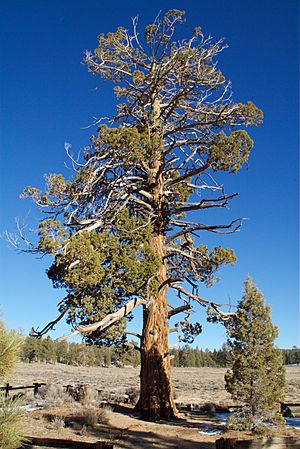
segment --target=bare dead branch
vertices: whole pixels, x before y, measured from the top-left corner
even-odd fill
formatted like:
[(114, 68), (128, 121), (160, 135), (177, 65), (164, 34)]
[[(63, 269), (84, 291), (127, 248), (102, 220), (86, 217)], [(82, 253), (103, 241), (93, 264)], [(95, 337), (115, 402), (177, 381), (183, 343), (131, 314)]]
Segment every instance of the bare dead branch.
[(195, 210), (204, 209), (215, 207), (224, 207), (228, 204), (228, 200), (229, 200), (238, 195), (236, 192), (235, 194), (229, 195), (225, 195), (221, 197), (209, 199), (204, 199), (197, 203), (196, 202), (192, 203), (188, 203), (184, 206), (172, 209), (168, 212), (171, 214), (178, 214), (184, 212)]
[(80, 334), (84, 335), (89, 334), (97, 330), (101, 332), (113, 324), (119, 321), (124, 317), (128, 315), (134, 308), (141, 304), (146, 305), (146, 300), (139, 298), (131, 300), (130, 301), (119, 309), (119, 310), (108, 315), (98, 322), (87, 325), (80, 325), (76, 327), (74, 331), (70, 334), (61, 337), (56, 340), (61, 341), (66, 340)]
[(190, 178), (201, 173), (207, 169), (209, 165), (207, 164), (203, 165), (203, 166), (193, 170), (189, 170), (183, 175), (175, 179), (170, 182), (171, 185), (175, 185), (179, 183), (188, 178)]
[(55, 320), (51, 321), (40, 331), (38, 331), (38, 327), (36, 330), (33, 326), (29, 334), (30, 337), (40, 338), (51, 330), (53, 330), (55, 325), (63, 318), (67, 310), (68, 309), (64, 309), (60, 315)]
[(180, 306), (169, 311), (168, 314), (168, 318), (170, 318), (175, 315), (192, 309), (192, 306), (189, 304), (185, 304), (187, 305)]
[(126, 331), (125, 334), (134, 336), (140, 339), (142, 339), (142, 335), (132, 331)]
[(205, 300), (199, 296), (192, 293), (180, 286), (175, 284), (171, 284), (170, 286), (179, 292), (183, 294), (189, 298), (194, 300), (203, 306), (209, 306), (213, 308), (217, 313), (222, 321), (227, 321), (232, 318), (235, 314), (236, 313), (229, 312), (225, 312), (221, 311), (219, 307), (223, 305), (207, 300)]
[[(233, 220), (232, 222), (227, 225), (205, 225), (201, 224), (184, 228), (184, 229), (168, 237), (167, 236), (166, 242), (169, 243), (173, 240), (177, 239), (177, 238), (187, 234), (196, 232), (197, 231), (201, 231), (203, 230), (211, 232), (218, 232), (224, 234), (237, 232), (241, 226), (241, 222), (245, 219), (241, 218), (239, 219)], [(218, 230), (223, 230), (221, 229), (231, 229), (228, 231), (220, 231)]]

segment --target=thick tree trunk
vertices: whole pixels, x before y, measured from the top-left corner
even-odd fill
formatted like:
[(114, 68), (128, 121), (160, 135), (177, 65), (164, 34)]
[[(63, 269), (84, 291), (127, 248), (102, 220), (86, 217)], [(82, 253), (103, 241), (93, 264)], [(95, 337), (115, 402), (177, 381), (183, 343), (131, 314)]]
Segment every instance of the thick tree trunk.
[[(163, 264), (158, 274), (159, 282), (162, 287), (153, 297), (150, 306), (144, 309), (144, 318), (143, 335), (141, 349), (140, 398), (137, 407), (140, 414), (143, 418), (151, 421), (164, 420), (171, 420), (176, 418), (177, 414), (173, 396), (170, 367), (169, 349), (168, 342), (168, 317), (167, 294), (167, 285), (163, 283), (166, 278), (166, 266)], [(163, 257), (165, 249), (164, 241), (164, 237), (160, 235), (153, 235), (151, 245), (154, 251)]]
[(161, 168), (164, 164), (160, 126), (160, 105), (157, 94), (153, 93), (152, 102), (152, 112), (149, 123), (150, 129), (150, 146), (151, 150), (149, 167), (148, 182), (149, 190), (153, 199), (153, 206), (156, 218), (152, 237), (150, 239), (150, 245), (153, 252), (161, 261), (161, 266), (156, 275), (159, 287), (157, 292), (152, 292), (150, 303), (144, 306), (143, 330), (141, 349), (140, 398), (136, 408), (144, 419), (155, 421), (160, 420), (170, 420), (176, 418), (177, 413), (173, 397), (171, 378), (168, 337), (169, 331), (168, 327), (167, 282), (167, 268), (165, 259), (166, 253), (165, 239), (166, 227), (166, 218), (164, 208), (164, 185)]

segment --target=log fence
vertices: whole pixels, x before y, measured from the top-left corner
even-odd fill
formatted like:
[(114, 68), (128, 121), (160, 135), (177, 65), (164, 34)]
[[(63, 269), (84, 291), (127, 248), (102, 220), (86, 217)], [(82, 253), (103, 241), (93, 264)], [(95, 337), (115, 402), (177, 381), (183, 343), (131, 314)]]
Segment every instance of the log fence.
[(4, 386), (0, 387), (0, 391), (5, 391), (5, 397), (9, 397), (9, 392), (13, 390), (34, 389), (34, 396), (36, 396), (40, 387), (46, 385), (46, 383), (33, 383), (32, 385), (28, 386), (15, 386), (17, 387), (12, 386), (8, 383)]
[(254, 440), (240, 440), (232, 438), (226, 438), (222, 437), (216, 441), (215, 445), (216, 449), (300, 449), (300, 439), (295, 437), (283, 437), (265, 438)]
[(300, 403), (282, 403), (281, 406), (281, 412), (284, 417), (295, 418), (300, 418)]
[(60, 448), (67, 449), (113, 449), (114, 445), (110, 442), (102, 441), (98, 441), (93, 443), (64, 439), (51, 438), (31, 437), (26, 437), (29, 441), (23, 445), (21, 449), (32, 449), (36, 447)]
[[(48, 384), (35, 382), (31, 385), (25, 386), (13, 386), (8, 383), (4, 386), (0, 386), (0, 391), (5, 391), (5, 397), (9, 397), (9, 393), (14, 390), (33, 389), (35, 397), (38, 393), (40, 387)], [(281, 411), (284, 416), (289, 417), (300, 418), (300, 402), (296, 403), (281, 403)], [(194, 414), (202, 414), (201, 406), (197, 407), (190, 404), (186, 405), (180, 404), (177, 408), (182, 412), (191, 412)], [(243, 405), (230, 405), (221, 407), (216, 406), (215, 412), (226, 412), (233, 413)], [(73, 388), (73, 391), (75, 387), (71, 385), (65, 385), (66, 392), (70, 392)], [(102, 392), (102, 389), (99, 389), (98, 392)]]

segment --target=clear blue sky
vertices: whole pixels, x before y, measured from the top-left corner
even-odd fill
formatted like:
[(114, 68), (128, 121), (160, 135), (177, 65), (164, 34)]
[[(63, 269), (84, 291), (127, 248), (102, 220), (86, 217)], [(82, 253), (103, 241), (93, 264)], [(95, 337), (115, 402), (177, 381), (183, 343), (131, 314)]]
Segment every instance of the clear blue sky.
[[(219, 58), (220, 66), (227, 78), (232, 79), (235, 101), (253, 100), (265, 113), (264, 125), (250, 133), (256, 144), (247, 168), (236, 175), (224, 178), (227, 193), (239, 191), (239, 197), (232, 202), (230, 217), (249, 217), (241, 233), (223, 238), (207, 234), (204, 241), (212, 245), (224, 244), (235, 249), (239, 260), (235, 267), (225, 269), (220, 273), (222, 280), (215, 288), (202, 292), (203, 296), (224, 302), (230, 296), (233, 301), (240, 297), (245, 276), (250, 273), (272, 307), (273, 320), (280, 328), (279, 347), (290, 347), (298, 344), (298, 155), (297, 25), (298, 9), (296, 0), (238, 0), (192, 1), (166, 0), (147, 2), (132, 0), (110, 2), (106, 0), (26, 0), (1, 1), (0, 17), (1, 49), (1, 190), (0, 202), (1, 218), (0, 231), (15, 231), (14, 217), (26, 217), (30, 227), (36, 226), (40, 214), (29, 201), (19, 200), (18, 196), (26, 185), (42, 186), (44, 173), (66, 171), (63, 142), (71, 142), (75, 151), (87, 144), (91, 130), (81, 129), (92, 122), (92, 118), (111, 114), (115, 107), (111, 86), (90, 75), (81, 61), (84, 49), (95, 49), (98, 34), (116, 29), (119, 25), (130, 27), (132, 17), (139, 13), (141, 26), (150, 23), (159, 10), (165, 11), (171, 8), (186, 9), (187, 24), (181, 29), (182, 37), (197, 25), (217, 38), (225, 37), (229, 47)], [(56, 304), (63, 296), (63, 291), (55, 290), (44, 273), (50, 261), (25, 254), (16, 254), (2, 238), (0, 242), (1, 258), (1, 314), (11, 328), (23, 328), (27, 333), (31, 326), (44, 325), (47, 320), (56, 316)], [(202, 348), (219, 347), (224, 341), (224, 331), (221, 326), (205, 325), (203, 333), (195, 342)], [(56, 336), (67, 331), (66, 325), (60, 325), (52, 336)], [(226, 222), (226, 213), (219, 221)], [(205, 313), (199, 319), (205, 323)]]

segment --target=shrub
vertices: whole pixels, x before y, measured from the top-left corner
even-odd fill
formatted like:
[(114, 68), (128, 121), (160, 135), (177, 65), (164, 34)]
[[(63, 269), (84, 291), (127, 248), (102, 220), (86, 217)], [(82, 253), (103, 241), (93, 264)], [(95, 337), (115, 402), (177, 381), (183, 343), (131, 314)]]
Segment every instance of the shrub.
[(91, 386), (89, 385), (83, 385), (78, 388), (80, 388), (79, 393), (79, 400), (82, 405), (90, 405), (94, 403), (98, 400), (98, 395), (99, 397), (97, 390)]
[(84, 424), (88, 426), (93, 427), (97, 424), (98, 424), (99, 415), (98, 413), (98, 409), (90, 407), (85, 407), (82, 411), (82, 416)]
[[(23, 412), (20, 408), (21, 402), (17, 397), (16, 400), (5, 398), (3, 392), (0, 396), (0, 445), (1, 449), (15, 449), (21, 446), (22, 442), (25, 442), (25, 438), (22, 435)], [(14, 366), (17, 361), (22, 342), (20, 335), (13, 331), (8, 331), (3, 323), (0, 321), (0, 379), (7, 375), (14, 367)]]
[(63, 386), (58, 384), (51, 384), (51, 383), (41, 388), (39, 393), (40, 397), (44, 399), (46, 403), (51, 404), (61, 404), (70, 403), (74, 402), (73, 398), (65, 391)]
[(215, 404), (211, 403), (206, 403), (201, 406), (201, 411), (205, 412), (208, 416), (214, 416), (216, 411), (215, 406)]
[(99, 409), (98, 409), (94, 407), (84, 407), (81, 411), (80, 413), (82, 424), (87, 425), (85, 426), (95, 427), (98, 423), (107, 424), (109, 420), (111, 409), (110, 407), (106, 407)]
[(113, 411), (112, 407), (108, 406), (110, 405), (106, 405), (100, 409), (99, 410), (99, 419), (98, 417), (99, 423), (107, 424), (109, 421), (111, 415)]
[(67, 392), (75, 401), (79, 402), (83, 405), (91, 405), (91, 404), (96, 402), (99, 398), (99, 394), (97, 390), (93, 387), (89, 385), (68, 385), (67, 388)]
[(23, 437), (22, 426), (24, 418), (24, 415), (20, 407), (22, 403), (19, 399), (8, 399), (3, 396), (5, 395), (0, 395), (0, 445), (1, 449), (15, 449), (22, 446), (20, 445), (27, 440)]
[(55, 428), (57, 430), (61, 429), (65, 427), (65, 420), (60, 416), (55, 416), (53, 417), (52, 417), (51, 421)]
[(21, 336), (14, 331), (8, 331), (3, 323), (0, 320), (0, 378), (3, 378), (12, 371), (18, 359), (20, 349), (22, 345), (22, 340)]

